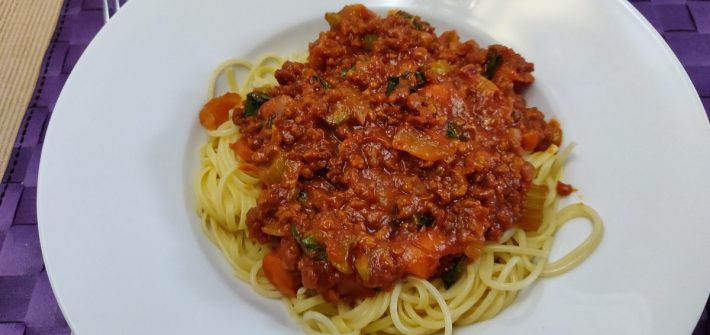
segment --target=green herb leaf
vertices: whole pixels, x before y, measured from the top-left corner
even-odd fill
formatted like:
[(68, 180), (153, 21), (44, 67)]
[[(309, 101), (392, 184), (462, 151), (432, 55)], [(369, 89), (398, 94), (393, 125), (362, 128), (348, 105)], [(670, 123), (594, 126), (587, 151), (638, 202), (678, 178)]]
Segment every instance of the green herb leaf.
[(425, 25), (425, 23), (415, 18), (412, 22), (413, 26), (418, 30), (423, 30), (429, 25)]
[(492, 79), (498, 66), (502, 59), (502, 58), (495, 49), (489, 49), (487, 56), (487, 60), (484, 66), (484, 74), (487, 79)]
[(400, 78), (397, 76), (393, 76), (395, 77), (388, 77), (387, 81), (386, 92), (388, 94), (390, 94), (399, 84)]
[(414, 92), (418, 90), (420, 88), (426, 85), (427, 83), (426, 74), (425, 76), (424, 72), (417, 70), (414, 74), (415, 80), (416, 78), (416, 82), (414, 85), (410, 85), (410, 92)]
[(378, 38), (378, 35), (373, 33), (368, 33), (363, 36), (363, 48), (367, 51), (372, 51), (374, 48), (374, 44)]
[(327, 89), (333, 88), (332, 87), (332, 85), (324, 79), (318, 76), (313, 76), (312, 79), (320, 84), (322, 88)]
[(466, 257), (460, 257), (456, 262), (454, 266), (444, 273), (441, 277), (444, 284), (445, 288), (449, 288), (459, 280), (465, 268), (466, 264)]
[(446, 134), (448, 138), (457, 139), (459, 138), (459, 135), (455, 125), (451, 122), (449, 120), (446, 124)]
[(247, 94), (247, 96), (244, 107), (243, 116), (245, 117), (249, 117), (257, 115), (259, 109), (263, 103), (267, 101), (271, 98), (268, 94), (260, 92), (252, 92)]
[(301, 239), (301, 235), (297, 228), (295, 224), (292, 224), (291, 227), (291, 232), (296, 241), (300, 244)]
[(300, 190), (298, 196), (298, 201), (303, 204), (304, 203), (307, 201), (307, 195), (306, 191), (302, 190)]
[(417, 84), (419, 87), (423, 86), (427, 83), (427, 79), (425, 73), (422, 71), (416, 71), (415, 74), (415, 76), (417, 80)]
[(421, 20), (421, 18), (417, 16), (414, 16), (406, 12), (402, 11), (398, 11), (397, 10), (396, 15), (404, 19), (409, 21), (413, 25), (415, 29), (420, 30), (424, 30), (430, 26), (427, 22)]
[(318, 242), (313, 235), (309, 235), (301, 240), (301, 244), (303, 248), (307, 250), (312, 252), (321, 250), (322, 247)]
[(293, 236), (304, 252), (308, 255), (316, 258), (320, 260), (325, 260), (326, 258), (325, 247), (317, 241), (317, 240), (313, 235), (309, 235), (304, 238), (303, 239), (295, 224), (291, 224), (291, 231)]
[(346, 68), (344, 67), (341, 72), (341, 76), (343, 79), (347, 78), (347, 74), (352, 70), (355, 68), (355, 64), (354, 64), (348, 68)]
[(396, 15), (408, 20), (410, 20), (414, 17), (412, 15), (404, 11), (398, 10), (396, 13)]
[(416, 214), (413, 216), (415, 224), (419, 227), (429, 227), (433, 225), (435, 220), (435, 218), (430, 214), (425, 213), (423, 214)]

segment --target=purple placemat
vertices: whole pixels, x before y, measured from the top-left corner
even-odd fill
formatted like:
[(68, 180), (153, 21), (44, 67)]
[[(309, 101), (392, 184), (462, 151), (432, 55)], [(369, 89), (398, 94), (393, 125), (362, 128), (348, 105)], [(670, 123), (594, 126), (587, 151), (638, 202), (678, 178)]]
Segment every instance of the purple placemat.
[[(103, 0), (65, 0), (55, 32), (45, 56), (34, 94), (23, 120), (11, 156), (11, 160), (0, 184), (0, 335), (70, 334), (70, 330), (60, 311), (48, 281), (41, 255), (37, 229), (36, 204), (37, 172), (45, 129), (57, 99), (66, 79), (82, 52), (103, 24)], [(662, 0), (643, 1), (631, 0), (632, 4), (642, 13), (663, 36), (685, 67), (703, 102), (706, 111), (710, 116), (710, 1)], [(707, 304), (693, 335), (710, 334)], [(107, 1), (110, 6), (110, 15), (114, 14), (113, 1)]]
[[(11, 154), (10, 161), (0, 184), (0, 335), (10, 335), (71, 334), (70, 330), (58, 306), (49, 283), (42, 259), (37, 229), (36, 206), (37, 172), (45, 129), (59, 94), (67, 77), (81, 54), (103, 24), (103, 0), (65, 0), (50, 44), (46, 52), (34, 93), (23, 119)], [(111, 7), (110, 13), (114, 14), (115, 8)], [(114, 1), (108, 1), (113, 7)]]

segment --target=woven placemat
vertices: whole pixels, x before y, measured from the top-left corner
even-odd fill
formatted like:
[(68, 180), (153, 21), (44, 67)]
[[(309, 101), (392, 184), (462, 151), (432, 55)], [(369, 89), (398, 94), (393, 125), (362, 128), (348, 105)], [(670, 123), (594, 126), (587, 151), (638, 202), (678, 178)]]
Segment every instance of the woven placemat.
[[(0, 184), (0, 335), (10, 334), (14, 335), (71, 334), (70, 330), (58, 306), (50, 286), (42, 259), (37, 229), (36, 204), (37, 172), (45, 129), (55, 103), (67, 77), (81, 54), (103, 24), (103, 0), (64, 0), (48, 47), (29, 103), (25, 102), (26, 109), (10, 154), (10, 160)], [(0, 5), (6, 4), (5, 0), (0, 0)], [(4, 23), (0, 21), (0, 29)]]
[[(0, 335), (43, 334), (70, 334), (69, 329), (57, 305), (49, 284), (41, 256), (37, 232), (36, 201), (37, 171), (45, 128), (59, 93), (68, 75), (84, 49), (103, 24), (102, 0), (65, 0), (54, 35), (46, 54), (35, 90), (19, 129), (12, 151), (10, 163), (0, 184)], [(643, 14), (664, 37), (686, 68), (702, 99), (708, 113), (710, 113), (710, 2), (677, 0), (655, 0), (651, 1), (632, 1), (633, 5)], [(707, 307), (692, 335), (710, 335)]]
[(0, 5), (0, 131), (0, 171), (4, 171), (10, 157), (13, 141), (16, 137), (19, 126), (33, 91), (40, 69), (44, 54), (54, 31), (62, 0), (1, 0)]

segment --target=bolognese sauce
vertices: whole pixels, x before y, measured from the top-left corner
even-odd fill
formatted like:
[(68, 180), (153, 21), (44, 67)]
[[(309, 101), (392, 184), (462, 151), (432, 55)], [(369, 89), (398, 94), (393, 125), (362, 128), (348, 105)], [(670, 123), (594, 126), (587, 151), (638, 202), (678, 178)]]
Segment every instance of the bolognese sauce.
[(454, 282), (462, 264), (477, 259), (485, 241), (494, 241), (521, 219), (535, 172), (522, 154), (561, 144), (562, 132), (557, 121), (546, 121), (541, 111), (528, 106), (519, 89), (533, 82), (533, 65), (504, 45), (481, 47), (473, 40), (462, 41), (454, 30), (437, 35), (432, 27), (420, 18), (398, 10), (382, 18), (362, 5), (351, 5), (324, 17), (331, 27), (310, 44), (307, 63), (287, 62), (275, 74), (278, 86), (259, 88), (243, 97), (231, 93), (215, 99), (199, 116), (204, 126), (212, 129), (224, 119), (233, 105), (233, 120), (243, 136), (232, 147), (241, 160), (241, 169), (262, 179), (262, 189), (255, 207), (248, 211), (247, 224), (250, 238), (274, 247), (263, 260), (263, 271), (275, 287), (286, 296), (294, 296), (300, 286), (317, 291), (328, 301), (349, 301), (370, 296), (408, 276), (424, 278), (441, 277), (447, 286)]

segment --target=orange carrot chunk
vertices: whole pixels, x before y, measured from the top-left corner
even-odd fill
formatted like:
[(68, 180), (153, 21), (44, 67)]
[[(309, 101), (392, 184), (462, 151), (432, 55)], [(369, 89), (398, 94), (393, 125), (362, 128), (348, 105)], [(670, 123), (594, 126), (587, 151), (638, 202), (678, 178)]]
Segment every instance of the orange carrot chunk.
[(230, 92), (218, 97), (213, 98), (204, 105), (199, 114), (199, 119), (202, 126), (209, 130), (217, 129), (220, 125), (229, 119), (229, 111), (240, 104), (241, 104), (242, 100), (238, 94)]

